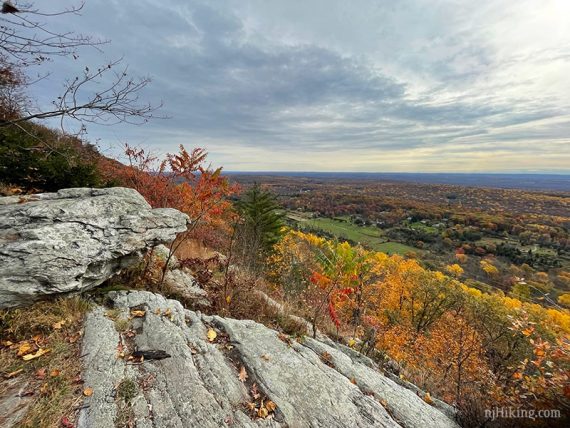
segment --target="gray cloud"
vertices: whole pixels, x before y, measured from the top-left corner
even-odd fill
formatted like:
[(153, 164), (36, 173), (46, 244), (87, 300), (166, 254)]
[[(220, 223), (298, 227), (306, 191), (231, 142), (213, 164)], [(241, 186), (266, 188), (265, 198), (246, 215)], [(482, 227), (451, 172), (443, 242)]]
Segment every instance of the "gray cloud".
[[(124, 56), (132, 72), (150, 76), (154, 82), (143, 95), (156, 102), (164, 100), (164, 113), (172, 119), (155, 121), (143, 128), (91, 126), (89, 135), (111, 145), (120, 140), (143, 143), (163, 151), (175, 150), (177, 144), (207, 146), (216, 160), (231, 169), (246, 165), (235, 158), (240, 150), (253, 156), (247, 164), (258, 169), (290, 169), (287, 162), (294, 158), (327, 155), (328, 163), (304, 169), (350, 169), (364, 165), (371, 170), (398, 170), (400, 163), (393, 161), (368, 162), (380, 150), (418, 158), (415, 168), (422, 168), (419, 157), (438, 152), (443, 164), (436, 167), (431, 159), (425, 164), (435, 171), (453, 160), (454, 150), (463, 153), (481, 146), (482, 155), (501, 149), (528, 153), (560, 151), (559, 139), (568, 137), (569, 85), (557, 87), (556, 67), (570, 71), (569, 45), (520, 47), (506, 35), (502, 41), (495, 33), (516, 22), (505, 22), (505, 7), (524, 25), (528, 4), (522, 1), (520, 5), (485, 3), (476, 8), (468, 1), (462, 6), (441, 2), (407, 1), (402, 3), (367, 1), (352, 3), (314, 1), (300, 5), (250, 1), (216, 3), (178, 0), (163, 4), (144, 0), (104, 1), (90, 0), (82, 17), (62, 20), (60, 25), (113, 40), (101, 53), (91, 50), (84, 52), (78, 62), (58, 61), (53, 64), (53, 75), (35, 88), (43, 103), (48, 101), (44, 94), (56, 91), (58, 79), (86, 63), (100, 64), (104, 59)], [(267, 153), (279, 154), (282, 163), (267, 162)], [(560, 41), (570, 41), (570, 31), (560, 31)], [(547, 171), (552, 165), (550, 159), (540, 166)], [(525, 146), (540, 140), (542, 148)], [(570, 159), (568, 147), (559, 159)], [(532, 56), (541, 47), (542, 56)], [(559, 93), (551, 95), (552, 84)]]

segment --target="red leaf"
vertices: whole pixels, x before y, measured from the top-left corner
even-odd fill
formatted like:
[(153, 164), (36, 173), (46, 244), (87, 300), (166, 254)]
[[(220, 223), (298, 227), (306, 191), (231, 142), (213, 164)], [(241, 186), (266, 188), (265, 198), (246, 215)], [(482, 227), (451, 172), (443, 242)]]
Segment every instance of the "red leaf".
[(64, 416), (61, 420), (60, 423), (62, 428), (74, 428), (74, 424), (70, 422), (68, 418)]
[(331, 319), (338, 329), (339, 327), (340, 329), (340, 322), (336, 313), (332, 300), (329, 300), (328, 311), (329, 309), (329, 315)]

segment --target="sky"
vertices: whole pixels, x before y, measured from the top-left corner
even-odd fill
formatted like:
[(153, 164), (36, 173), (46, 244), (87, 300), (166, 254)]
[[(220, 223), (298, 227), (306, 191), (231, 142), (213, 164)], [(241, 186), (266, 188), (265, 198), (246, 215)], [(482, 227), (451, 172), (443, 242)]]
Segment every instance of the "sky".
[(160, 114), (167, 116), (144, 125), (88, 126), (88, 136), (106, 154), (117, 155), (123, 142), (144, 147), (158, 154), (176, 151), (178, 145), (207, 148), (211, 163), (232, 171), (488, 172), (570, 173), (570, 1), (566, 0), (397, 0), (356, 0), (352, 1), (314, 0), (221, 0), (217, 1), (173, 0), (165, 2), (141, 0), (87, 0), (81, 16), (52, 17), (49, 25), (110, 40), (101, 50), (83, 49), (78, 60), (62, 59), (49, 64), (51, 75), (34, 86), (35, 94), (44, 105), (59, 94), (63, 80), (88, 65), (92, 68), (123, 56), (131, 74), (149, 77), (153, 80), (140, 97), (156, 104), (164, 102)]

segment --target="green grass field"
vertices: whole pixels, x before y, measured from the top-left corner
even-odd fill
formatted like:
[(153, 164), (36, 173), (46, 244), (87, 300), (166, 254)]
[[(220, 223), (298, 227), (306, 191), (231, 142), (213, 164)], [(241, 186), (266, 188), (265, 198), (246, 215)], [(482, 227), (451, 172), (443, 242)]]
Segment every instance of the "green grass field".
[(396, 254), (403, 255), (409, 252), (414, 252), (417, 254), (422, 252), (417, 248), (413, 247), (403, 244), (395, 242), (386, 242), (377, 245), (374, 249), (378, 251), (386, 253), (390, 255)]
[(417, 252), (422, 252), (416, 248), (395, 242), (386, 242), (382, 229), (372, 226), (359, 226), (347, 220), (345, 221), (328, 218), (305, 218), (301, 213), (288, 213), (288, 217), (296, 222), (304, 229), (315, 229), (324, 231), (340, 239), (344, 239), (359, 243), (374, 250), (384, 252), (388, 254), (399, 254), (403, 255), (411, 251)]
[(347, 239), (352, 241), (370, 245), (378, 243), (383, 234), (381, 230), (375, 227), (369, 226), (358, 226), (350, 222), (334, 220), (329, 218), (314, 218), (301, 223), (306, 227), (323, 230), (339, 238)]

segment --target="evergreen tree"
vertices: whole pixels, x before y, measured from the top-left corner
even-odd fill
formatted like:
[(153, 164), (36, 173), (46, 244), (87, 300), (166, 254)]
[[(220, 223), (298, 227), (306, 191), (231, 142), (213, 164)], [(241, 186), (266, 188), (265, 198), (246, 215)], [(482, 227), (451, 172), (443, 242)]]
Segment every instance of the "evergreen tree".
[(274, 246), (280, 239), (283, 233), (283, 214), (277, 201), (275, 196), (270, 192), (261, 188), (256, 182), (253, 187), (246, 191), (241, 198), (235, 203), (237, 211), (240, 215), (241, 221), (237, 228), (238, 244), (243, 261), (247, 267), (253, 270), (258, 270), (262, 261), (270, 254)]

